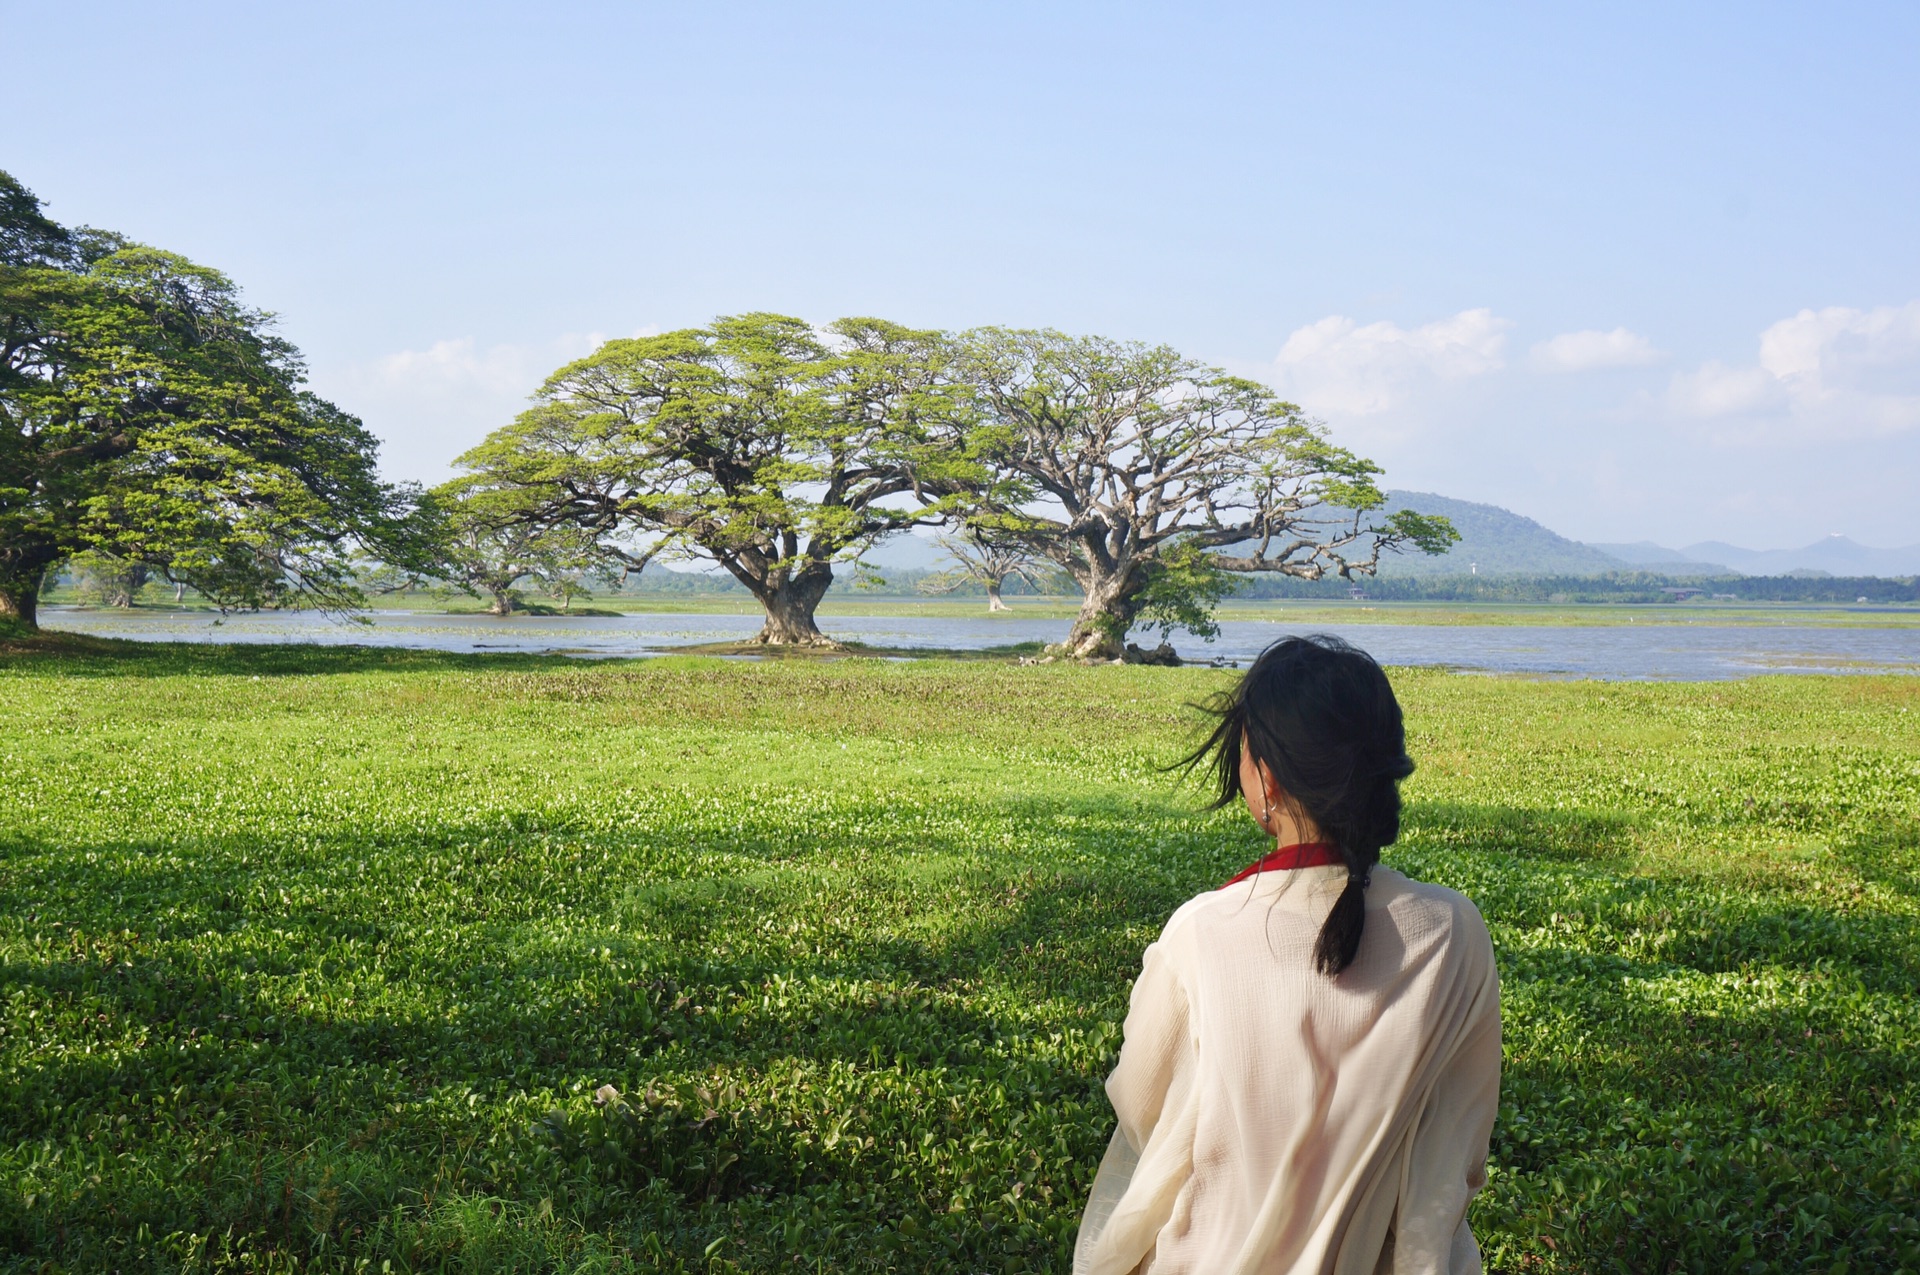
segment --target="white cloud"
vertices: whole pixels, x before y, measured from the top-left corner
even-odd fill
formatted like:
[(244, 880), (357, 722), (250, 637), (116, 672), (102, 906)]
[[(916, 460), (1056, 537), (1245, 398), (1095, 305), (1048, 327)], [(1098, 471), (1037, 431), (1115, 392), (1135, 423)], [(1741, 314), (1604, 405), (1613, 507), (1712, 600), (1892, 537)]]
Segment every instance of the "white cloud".
[[(561, 363), (588, 354), (609, 339), (603, 332), (566, 334), (541, 345), (497, 344), (481, 351), (471, 336), (437, 341), (425, 350), (404, 350), (375, 361), (376, 377), (391, 384), (479, 391), (490, 394), (529, 393)], [(636, 337), (658, 334), (658, 327), (650, 325), (631, 334)]]
[(1622, 327), (1608, 331), (1586, 330), (1561, 334), (1533, 346), (1531, 350), (1532, 363), (1538, 370), (1556, 373), (1574, 373), (1605, 369), (1642, 366), (1658, 362), (1664, 357), (1646, 337)]
[(1738, 368), (1711, 361), (1695, 372), (1677, 375), (1668, 395), (1673, 406), (1685, 414), (1703, 417), (1774, 417), (1774, 431), (1833, 437), (1881, 436), (1920, 428), (1920, 300), (1900, 307), (1807, 309), (1771, 325), (1760, 334), (1757, 364)]
[(1676, 374), (1670, 392), (1670, 400), (1679, 411), (1692, 416), (1713, 416), (1776, 411), (1785, 405), (1786, 397), (1778, 380), (1761, 367), (1734, 368), (1718, 361), (1708, 361), (1695, 372)]
[(1506, 334), (1512, 323), (1481, 307), (1408, 330), (1386, 320), (1363, 325), (1346, 316), (1331, 316), (1291, 332), (1275, 360), (1276, 379), (1282, 391), (1314, 412), (1366, 415), (1389, 410), (1423, 380), (1459, 380), (1501, 370)]
[(422, 350), (403, 350), (376, 360), (371, 378), (393, 388), (405, 388), (429, 394), (476, 391), (490, 395), (516, 392), (527, 393), (529, 381), (537, 379), (533, 351), (525, 346), (495, 345), (482, 352), (471, 337), (441, 340)]
[[(360, 417), (383, 441), (382, 464), (393, 476), (435, 481), (447, 475), (451, 460), (515, 417), (545, 378), (562, 364), (591, 352), (607, 339), (604, 333), (567, 333), (539, 343), (481, 345), (469, 336), (438, 340), (422, 349), (407, 349), (321, 375), (316, 368), (314, 389)], [(631, 335), (653, 335), (659, 330), (648, 326)]]

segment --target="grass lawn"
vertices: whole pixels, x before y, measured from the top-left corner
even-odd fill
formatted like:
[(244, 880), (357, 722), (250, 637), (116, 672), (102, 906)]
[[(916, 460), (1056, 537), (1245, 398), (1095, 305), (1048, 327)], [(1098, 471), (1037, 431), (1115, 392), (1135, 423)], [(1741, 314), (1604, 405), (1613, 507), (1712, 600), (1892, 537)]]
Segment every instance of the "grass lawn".
[[(280, 1270), (1065, 1271), (1082, 1198), (1111, 1125), (1101, 1089), (1141, 950), (1180, 900), (1223, 879), (1259, 849), (1247, 820), (1195, 814), (1199, 797), (1158, 770), (1190, 738), (1193, 700), (1227, 683), (1216, 671), (959, 663), (653, 661), (618, 664), (345, 649), (136, 647), (69, 641), (0, 658), (0, 1270)], [(1489, 1184), (1472, 1215), (1491, 1269), (1510, 1271), (1920, 1271), (1920, 678), (1769, 678), (1709, 685), (1550, 683), (1399, 671), (1417, 760), (1405, 836), (1388, 863), (1469, 892), (1489, 918), (1504, 974), (1507, 1064)]]

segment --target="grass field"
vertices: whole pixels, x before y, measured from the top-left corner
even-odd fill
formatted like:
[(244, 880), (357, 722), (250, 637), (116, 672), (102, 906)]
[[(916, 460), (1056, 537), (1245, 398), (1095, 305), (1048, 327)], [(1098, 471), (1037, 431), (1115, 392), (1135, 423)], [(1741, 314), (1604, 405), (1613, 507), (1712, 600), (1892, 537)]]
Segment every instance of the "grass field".
[[(1111, 1124), (1101, 1091), (1140, 952), (1179, 901), (1220, 881), (1258, 850), (1245, 819), (1195, 815), (1199, 796), (1158, 770), (1191, 736), (1189, 701), (1227, 683), (1222, 672), (918, 662), (595, 664), (343, 649), (126, 647), (71, 642), (0, 657), (0, 1269), (19, 1271), (293, 1270), (1064, 1271), (1083, 1195)], [(1405, 837), (1387, 862), (1470, 893), (1490, 920), (1504, 979), (1507, 1064), (1490, 1181), (1472, 1214), (1491, 1268), (1506, 1271), (1920, 1271), (1920, 678), (1781, 678), (1706, 685), (1540, 683), (1398, 672), (1417, 760)]]

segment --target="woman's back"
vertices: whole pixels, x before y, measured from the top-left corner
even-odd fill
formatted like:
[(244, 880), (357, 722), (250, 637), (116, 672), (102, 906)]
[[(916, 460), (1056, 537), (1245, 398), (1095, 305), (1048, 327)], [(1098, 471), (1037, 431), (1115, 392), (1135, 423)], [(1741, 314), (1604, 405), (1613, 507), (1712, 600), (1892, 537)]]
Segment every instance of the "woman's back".
[(1094, 1275), (1145, 1268), (1153, 1272), (1341, 1272), (1478, 1270), (1478, 1256), (1463, 1220), (1467, 1201), (1479, 1187), (1498, 1093), (1500, 1049), (1497, 977), (1486, 929), (1472, 903), (1456, 893), (1377, 868), (1367, 889), (1365, 927), (1354, 961), (1333, 979), (1315, 970), (1315, 949), (1323, 923), (1348, 876), (1337, 866), (1266, 872), (1191, 901), (1176, 912), (1146, 956), (1134, 989), (1121, 1059), (1107, 1086), (1120, 1124), (1089, 1206), (1074, 1269)]

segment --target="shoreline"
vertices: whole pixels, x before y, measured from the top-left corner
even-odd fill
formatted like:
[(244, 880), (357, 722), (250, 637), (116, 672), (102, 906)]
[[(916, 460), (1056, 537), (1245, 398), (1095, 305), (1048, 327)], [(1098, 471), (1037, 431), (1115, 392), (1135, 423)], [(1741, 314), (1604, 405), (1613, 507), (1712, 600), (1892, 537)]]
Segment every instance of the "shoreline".
[[(1358, 600), (1347, 602), (1312, 599), (1225, 603), (1217, 610), (1217, 620), (1312, 624), (1492, 627), (1528, 626), (1607, 627), (1632, 625), (1746, 627), (1920, 628), (1920, 605), (1820, 603), (1466, 603)], [(496, 618), (482, 608), (438, 605), (425, 600), (379, 600), (359, 614), (376, 621), (382, 615), (492, 620), (507, 625), (539, 621), (611, 620), (629, 616), (690, 615), (761, 615), (761, 609), (751, 599), (600, 598), (567, 614), (543, 608)], [(878, 598), (829, 600), (816, 612), (820, 617), (939, 618), (992, 622), (1007, 620), (1072, 620), (1078, 604), (1066, 600), (1008, 598), (1009, 611), (989, 614), (983, 602)], [(215, 607), (191, 604), (141, 604), (125, 609), (86, 606), (51, 600), (42, 603), (42, 615), (218, 616)]]

